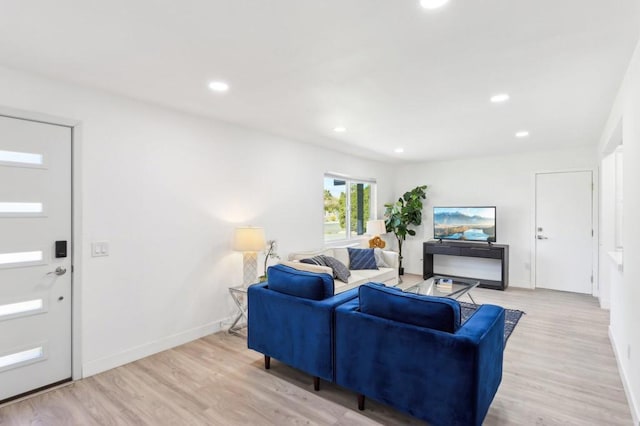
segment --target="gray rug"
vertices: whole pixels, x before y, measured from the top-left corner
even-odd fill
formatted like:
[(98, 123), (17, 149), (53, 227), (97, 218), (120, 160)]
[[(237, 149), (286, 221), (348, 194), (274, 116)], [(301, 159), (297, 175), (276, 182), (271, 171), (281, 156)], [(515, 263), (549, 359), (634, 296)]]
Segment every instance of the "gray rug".
[[(505, 319), (504, 342), (505, 347), (509, 337), (515, 328), (523, 314), (525, 314), (525, 312), (519, 310), (507, 309), (505, 307)], [(461, 323), (464, 324), (475, 312), (479, 306), (469, 303), (464, 302), (460, 302), (461, 308)]]

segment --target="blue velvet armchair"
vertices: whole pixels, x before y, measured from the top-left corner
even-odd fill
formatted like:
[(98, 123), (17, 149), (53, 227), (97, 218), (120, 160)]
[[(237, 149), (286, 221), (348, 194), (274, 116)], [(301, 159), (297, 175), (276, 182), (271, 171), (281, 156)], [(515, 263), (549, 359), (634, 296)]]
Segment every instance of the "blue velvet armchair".
[(276, 265), (269, 268), (267, 282), (250, 286), (248, 290), (248, 347), (265, 355), (265, 369), (270, 369), (270, 359), (273, 358), (314, 376), (314, 389), (319, 390), (319, 379), (333, 382), (335, 378), (334, 353), (334, 319), (335, 309), (338, 305), (357, 297), (357, 288), (334, 296), (333, 276), (302, 271), (282, 265)]
[(501, 381), (503, 356), (504, 308), (484, 304), (461, 327), (459, 303), (454, 300), (403, 293), (396, 289), (374, 284), (367, 284), (360, 287), (359, 297), (336, 308), (336, 383), (358, 393), (358, 407), (363, 410), (366, 396), (436, 425), (481, 425)]

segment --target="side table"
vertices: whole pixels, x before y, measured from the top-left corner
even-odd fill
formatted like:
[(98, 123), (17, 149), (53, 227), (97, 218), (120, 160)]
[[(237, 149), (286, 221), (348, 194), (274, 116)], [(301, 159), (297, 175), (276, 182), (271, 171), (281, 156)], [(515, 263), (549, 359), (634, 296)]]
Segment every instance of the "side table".
[(248, 309), (247, 298), (247, 287), (241, 286), (228, 287), (230, 295), (238, 308), (238, 312), (233, 322), (228, 330), (229, 333), (237, 335), (242, 335), (238, 332), (247, 326), (246, 322), (242, 322), (238, 324), (242, 318), (248, 321), (247, 313)]

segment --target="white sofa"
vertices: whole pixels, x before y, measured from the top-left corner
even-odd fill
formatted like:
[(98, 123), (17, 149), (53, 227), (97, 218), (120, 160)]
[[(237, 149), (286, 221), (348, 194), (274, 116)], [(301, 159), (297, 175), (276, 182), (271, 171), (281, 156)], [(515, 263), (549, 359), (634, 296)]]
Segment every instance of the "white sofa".
[[(398, 253), (390, 251), (382, 250), (382, 257), (389, 267), (381, 267), (376, 270), (350, 270), (351, 275), (346, 283), (337, 279), (334, 280), (335, 294), (337, 294), (359, 286), (368, 282), (379, 282), (394, 286), (398, 284), (398, 274), (399, 258)], [(298, 269), (312, 272), (327, 273), (332, 276), (332, 271), (330, 267), (303, 263), (299, 262), (302, 259), (309, 258), (319, 255), (323, 255), (333, 257), (337, 259), (348, 267), (350, 266), (348, 248), (327, 248), (318, 251), (302, 252), (297, 252), (291, 253), (288, 257), (289, 261), (283, 261), (282, 264)]]

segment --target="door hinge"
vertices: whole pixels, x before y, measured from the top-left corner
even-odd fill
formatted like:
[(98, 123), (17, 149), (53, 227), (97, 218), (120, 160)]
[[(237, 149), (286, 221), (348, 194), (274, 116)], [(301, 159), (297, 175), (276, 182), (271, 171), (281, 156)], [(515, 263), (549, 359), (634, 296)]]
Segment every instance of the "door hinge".
[(592, 228), (591, 232), (592, 238), (594, 235), (594, 231)]
[(591, 283), (593, 284), (594, 280), (593, 274), (590, 278)]

